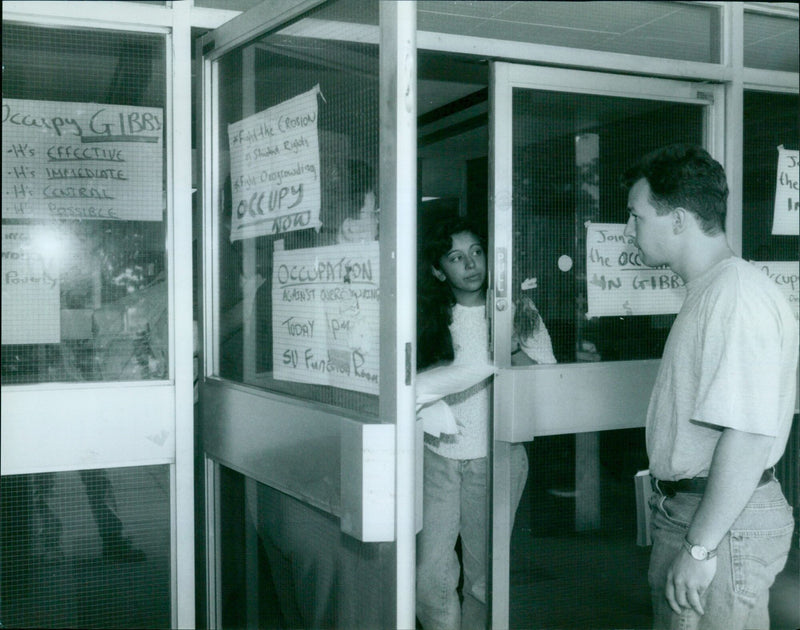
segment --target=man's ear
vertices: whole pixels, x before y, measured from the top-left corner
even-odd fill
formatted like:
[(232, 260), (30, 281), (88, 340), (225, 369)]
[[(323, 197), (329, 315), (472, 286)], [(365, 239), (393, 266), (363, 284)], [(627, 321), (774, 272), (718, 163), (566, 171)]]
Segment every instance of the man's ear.
[(688, 227), (689, 215), (688, 211), (682, 207), (677, 207), (672, 210), (672, 219), (673, 233), (677, 235), (684, 231)]
[(440, 270), (435, 267), (436, 266), (431, 265), (431, 271), (434, 277), (438, 280), (442, 282), (446, 281), (446, 277), (444, 273)]

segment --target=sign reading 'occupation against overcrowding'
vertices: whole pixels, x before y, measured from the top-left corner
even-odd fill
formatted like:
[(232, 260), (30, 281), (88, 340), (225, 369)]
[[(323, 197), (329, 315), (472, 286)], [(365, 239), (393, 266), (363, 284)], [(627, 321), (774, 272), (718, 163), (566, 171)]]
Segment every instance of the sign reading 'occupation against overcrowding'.
[(378, 395), (379, 383), (379, 244), (375, 243), (353, 244), (294, 250), (275, 250), (274, 255), (272, 294), (273, 365), (274, 379), (326, 385)]
[(785, 150), (781, 144), (778, 148), (778, 164), (776, 182), (776, 190), (774, 208), (774, 216), (772, 234), (777, 235), (800, 235), (800, 163), (798, 150)]
[(586, 243), (587, 251), (587, 292), (588, 302), (587, 317), (612, 316), (633, 316), (678, 313), (685, 296), (684, 284), (678, 275), (666, 268), (651, 268), (642, 263), (641, 254), (631, 238), (624, 235), (625, 224), (588, 223)]
[(42, 226), (22, 225), (2, 225), (2, 345), (60, 343), (60, 295), (59, 272), (57, 261), (47, 256), (54, 251), (54, 240)]
[(317, 96), (320, 92), (318, 84), (311, 90), (228, 126), (231, 161), (232, 217), (230, 241), (309, 228), (318, 228), (321, 199)]
[(163, 221), (163, 111), (159, 108), (67, 102), (4, 99), (2, 103), (2, 187), (2, 217), (24, 219), (78, 219)]
[(794, 312), (795, 318), (800, 319), (800, 261), (771, 261), (767, 262), (749, 261), (755, 266), (771, 279), (772, 279), (787, 299)]

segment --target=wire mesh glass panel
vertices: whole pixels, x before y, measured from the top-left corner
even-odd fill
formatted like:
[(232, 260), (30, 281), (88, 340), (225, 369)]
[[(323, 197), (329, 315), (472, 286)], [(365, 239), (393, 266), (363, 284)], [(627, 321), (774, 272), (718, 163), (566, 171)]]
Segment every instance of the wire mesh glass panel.
[[(324, 6), (301, 20), (225, 55), (219, 62), (219, 205), (215, 240), (219, 253), (216, 260), (217, 374), (222, 377), (326, 403), (377, 413), (379, 346), (379, 297), (377, 180), (378, 164), (378, 53), (376, 25), (365, 37), (364, 25), (348, 23), (359, 3), (339, 2)], [(378, 25), (376, 4), (359, 17)]]
[[(800, 215), (798, 203), (798, 150), (800, 146), (800, 124), (798, 120), (798, 95), (744, 91), (743, 223), (742, 254), (745, 259), (753, 261), (778, 284), (793, 306), (796, 318), (800, 313), (800, 264), (798, 257), (800, 250)], [(795, 519), (800, 518), (800, 426), (796, 415), (794, 425), (784, 456), (777, 466), (776, 475), (781, 481), (789, 503), (795, 507)]]
[(703, 115), (701, 106), (648, 100), (523, 89), (513, 89), (513, 203), (514, 249), (512, 292), (516, 302), (532, 300), (552, 337), (555, 356), (559, 362), (605, 361), (660, 358), (669, 328), (682, 300), (679, 290), (681, 283), (666, 270), (654, 270), (644, 275), (634, 247), (622, 234), (627, 217), (627, 193), (621, 186), (621, 175), (630, 164), (649, 151), (672, 142), (702, 143)]
[(800, 68), (800, 29), (797, 18), (789, 18), (745, 12), (744, 17), (744, 67), (793, 72), (797, 73)]
[(459, 1), (422, 1), (418, 3), (418, 30), (503, 40), (704, 62), (720, 63), (720, 16), (718, 8), (670, 2), (582, 2), (578, 12), (574, 2), (531, 2)]
[[(798, 237), (798, 168), (797, 157), (800, 146), (800, 124), (798, 120), (800, 101), (797, 94), (785, 94), (744, 91), (743, 222), (743, 257), (752, 260), (797, 261), (800, 244)], [(787, 230), (780, 229), (784, 214)]]
[(37, 27), (3, 22), (3, 37), (2, 364), (2, 384), (66, 381), (111, 381), (167, 378), (168, 372), (164, 107), (166, 102), (165, 39), (160, 35)]
[(364, 543), (342, 533), (338, 518), (269, 486), (258, 483), (224, 466), (220, 466), (220, 549), (221, 553), (220, 616), (222, 627), (375, 629), (395, 627), (395, 599), (396, 552), (394, 543)]
[(0, 531), (0, 620), (4, 627), (103, 628), (166, 628), (171, 626), (169, 466), (103, 469), (3, 476), (0, 482), (2, 509), (2, 527)]
[(527, 484), (518, 509), (511, 538), (509, 628), (651, 628), (652, 616), (647, 576), (650, 548), (637, 545), (637, 503), (634, 481), (636, 472), (647, 467), (643, 428), (584, 434), (540, 437), (527, 444), (530, 466)]

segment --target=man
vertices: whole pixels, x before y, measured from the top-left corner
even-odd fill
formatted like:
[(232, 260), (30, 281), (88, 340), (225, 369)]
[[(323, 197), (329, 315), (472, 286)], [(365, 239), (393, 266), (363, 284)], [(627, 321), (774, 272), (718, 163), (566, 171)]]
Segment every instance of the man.
[(794, 524), (791, 511), (772, 472), (785, 448), (794, 412), (798, 350), (798, 325), (789, 306), (774, 285), (754, 267), (733, 254), (726, 240), (725, 223), (728, 190), (722, 166), (701, 148), (675, 144), (649, 154), (625, 174), (630, 215), (624, 233), (634, 239), (647, 266), (667, 265), (686, 282), (686, 298), (668, 338), (647, 413), (647, 446), (653, 483), (653, 544), (649, 574), (656, 628), (769, 628), (768, 589), (786, 562)]

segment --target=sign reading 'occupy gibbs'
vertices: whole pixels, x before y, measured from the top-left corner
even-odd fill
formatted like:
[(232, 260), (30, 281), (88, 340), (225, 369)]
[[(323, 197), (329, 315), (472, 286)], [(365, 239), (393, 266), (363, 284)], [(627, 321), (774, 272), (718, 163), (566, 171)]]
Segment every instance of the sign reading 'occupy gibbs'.
[(333, 386), (377, 395), (379, 390), (379, 253), (378, 242), (293, 250), (276, 250), (274, 254), (272, 293), (273, 367), (275, 379)]
[(624, 235), (625, 224), (588, 223), (587, 228), (587, 288), (588, 306), (587, 317), (649, 315), (678, 313), (686, 295), (683, 282), (678, 275), (666, 268), (654, 268), (646, 266), (641, 259), (641, 254), (631, 238)]
[(2, 218), (7, 219), (80, 219), (161, 221), (163, 217), (163, 111), (159, 108), (67, 102), (8, 99), (2, 100), (2, 151), (3, 175)]
[(309, 228), (320, 228), (320, 183), (317, 96), (320, 92), (318, 84), (311, 90), (228, 126), (231, 162), (232, 215), (230, 241)]

